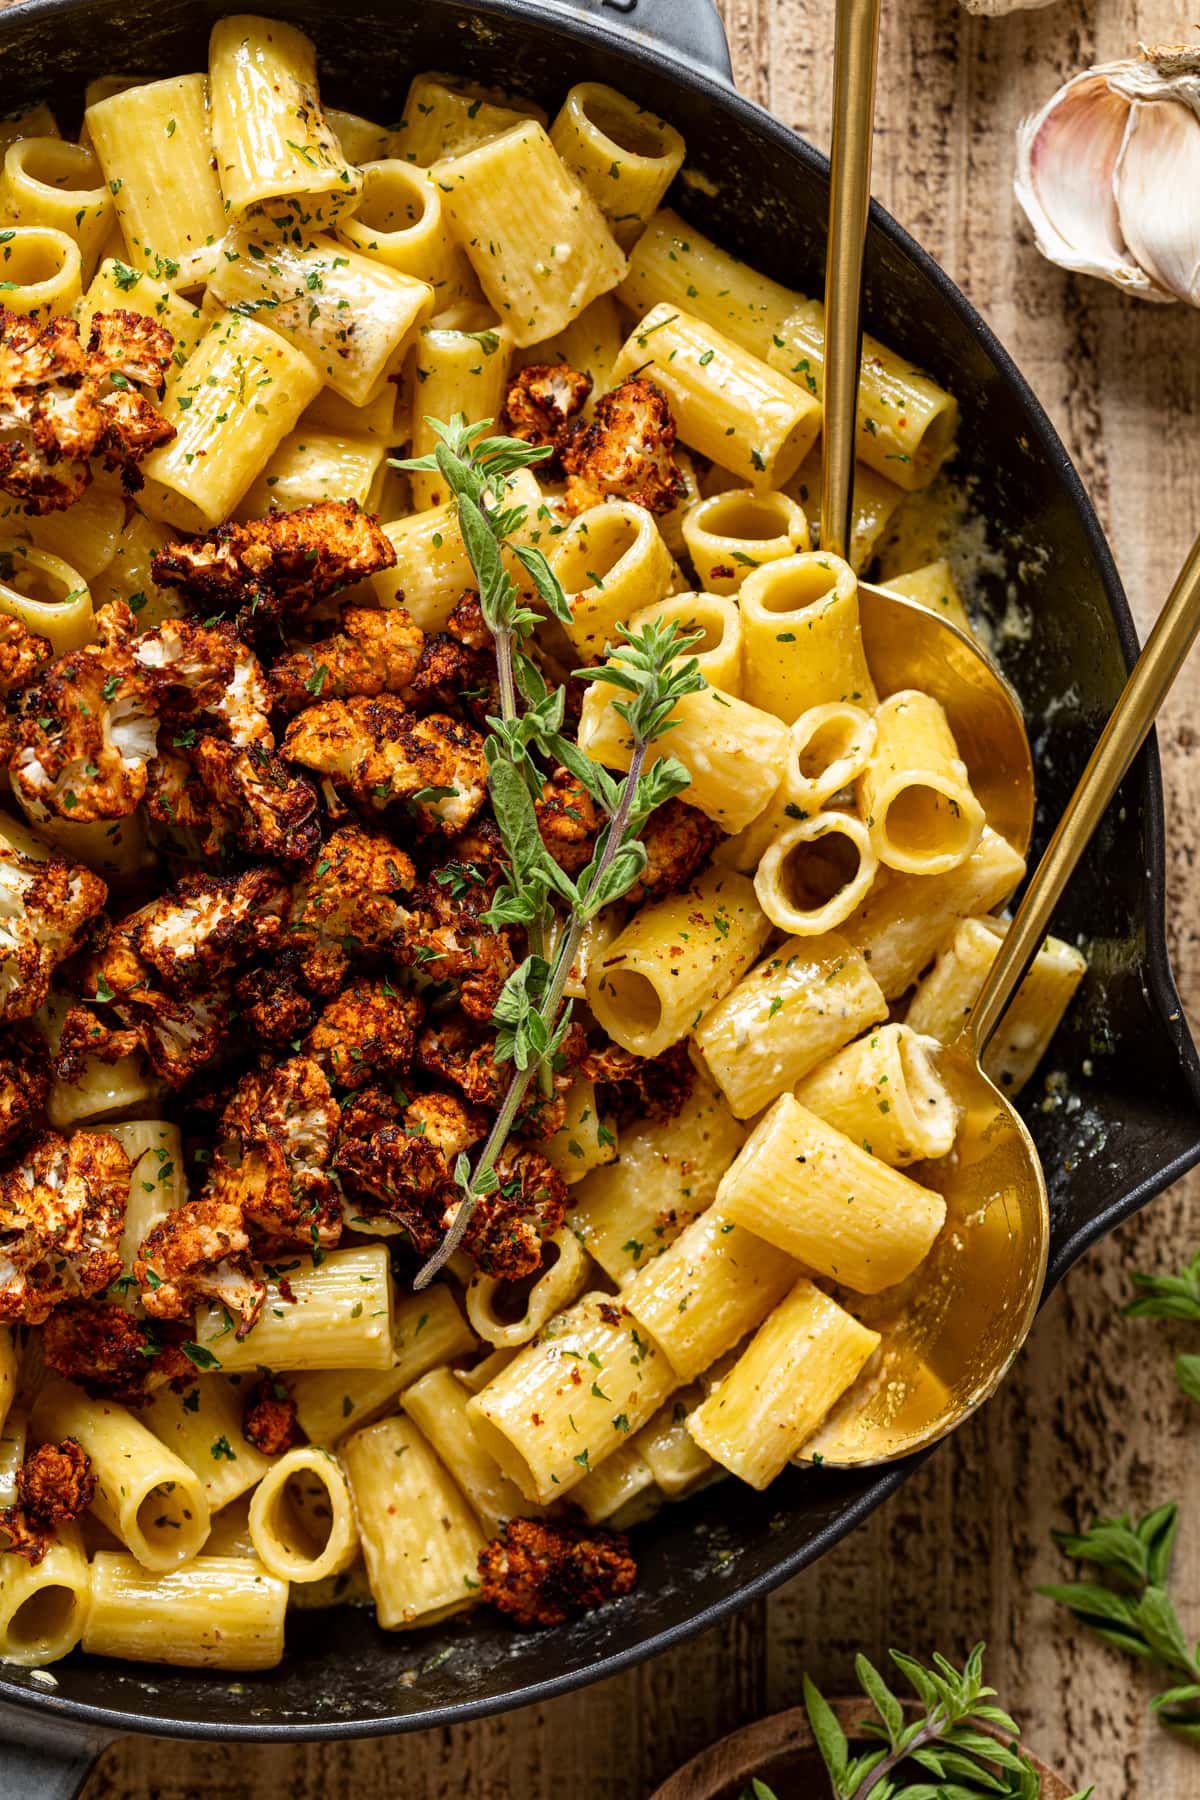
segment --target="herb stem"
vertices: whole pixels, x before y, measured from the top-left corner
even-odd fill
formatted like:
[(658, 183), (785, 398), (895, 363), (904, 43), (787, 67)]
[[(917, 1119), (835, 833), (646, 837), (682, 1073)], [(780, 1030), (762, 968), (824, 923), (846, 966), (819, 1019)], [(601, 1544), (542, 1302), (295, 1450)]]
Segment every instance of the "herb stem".
[(940, 1708), (936, 1708), (912, 1738), (898, 1750), (890, 1750), (863, 1777), (847, 1800), (867, 1800), (886, 1776), (920, 1749), (939, 1740), (943, 1735), (948, 1721)]
[[(632, 758), (619, 803), (608, 828), (604, 848), (577, 913), (567, 925), (558, 944), (541, 1011), (551, 1039), (560, 1016), (567, 982), (586, 927), (588, 902), (597, 890), (622, 844), (649, 746), (647, 738), (635, 737)], [(532, 1059), (523, 1070), (515, 1071), (493, 1126), (472, 1172), (471, 1183), (442, 1242), (415, 1277), (414, 1292), (423, 1289), (444, 1266), (460, 1244), (480, 1197), (480, 1185), (502, 1148), (535, 1074), (545, 1066), (543, 1057)]]

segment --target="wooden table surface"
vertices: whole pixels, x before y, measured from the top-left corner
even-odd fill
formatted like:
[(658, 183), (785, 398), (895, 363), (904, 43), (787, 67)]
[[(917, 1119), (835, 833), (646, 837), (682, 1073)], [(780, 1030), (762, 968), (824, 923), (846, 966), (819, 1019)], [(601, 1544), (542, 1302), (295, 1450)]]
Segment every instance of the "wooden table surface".
[[(1200, 1416), (1175, 1394), (1169, 1332), (1118, 1317), (1132, 1267), (1172, 1267), (1200, 1241), (1200, 1177), (1176, 1187), (1080, 1263), (1048, 1305), (1014, 1374), (997, 1400), (925, 1466), (891, 1502), (822, 1562), (728, 1624), (643, 1667), (552, 1704), (418, 1737), (291, 1749), (131, 1741), (109, 1750), (87, 1788), (88, 1799), (241, 1800), (277, 1790), (303, 1800), (374, 1797), (554, 1800), (646, 1795), (677, 1764), (735, 1725), (796, 1702), (805, 1669), (829, 1692), (848, 1689), (857, 1648), (881, 1659), (889, 1646), (959, 1656), (977, 1637), (987, 1639), (989, 1675), (1041, 1754), (1109, 1800), (1191, 1800), (1200, 1790), (1200, 1750), (1170, 1741), (1146, 1711), (1150, 1684), (1124, 1659), (1069, 1628), (1033, 1585), (1062, 1575), (1048, 1532), (1097, 1508), (1143, 1508), (1200, 1486)], [(1200, 404), (1200, 319), (1188, 308), (1141, 305), (1098, 283), (1059, 273), (1036, 255), (1011, 196), (1014, 124), (1071, 73), (1146, 43), (1178, 41), (1185, 15), (1167, 0), (1076, 0), (994, 21), (971, 19), (954, 0), (914, 0), (884, 10), (875, 190), (894, 215), (939, 259), (1014, 354), (1063, 436), (1106, 526), (1143, 632), (1200, 522), (1200, 458), (1192, 439)], [(832, 38), (829, 0), (722, 0), (739, 86), (808, 137), (826, 143)], [(1200, 1023), (1200, 901), (1191, 885), (1200, 818), (1200, 733), (1191, 724), (1200, 694), (1200, 657), (1195, 658), (1160, 726), (1169, 808), (1171, 946), (1176, 971), (1195, 1026)], [(1175, 1572), (1176, 1601), (1193, 1638), (1200, 1632), (1200, 1497), (1187, 1508)]]

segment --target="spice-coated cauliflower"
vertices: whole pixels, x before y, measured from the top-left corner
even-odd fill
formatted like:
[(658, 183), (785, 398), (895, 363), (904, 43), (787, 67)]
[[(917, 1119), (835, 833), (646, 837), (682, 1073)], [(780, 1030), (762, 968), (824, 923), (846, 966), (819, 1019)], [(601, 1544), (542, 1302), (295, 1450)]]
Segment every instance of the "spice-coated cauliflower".
[[(571, 422), (584, 406), (592, 391), (593, 381), (589, 374), (574, 369), (566, 362), (553, 364), (535, 363), (526, 365), (508, 386), (504, 406), (504, 425), (508, 434), (532, 445), (558, 451)], [(543, 473), (556, 459), (552, 457), (536, 466)]]
[(90, 1459), (77, 1440), (67, 1437), (59, 1445), (44, 1443), (28, 1454), (16, 1474), (17, 1504), (0, 1512), (0, 1529), (9, 1534), (8, 1550), (25, 1558), (34, 1566), (41, 1562), (54, 1539), (56, 1526), (73, 1520), (90, 1506), (97, 1486)]
[(168, 742), (177, 737), (186, 746), (189, 727), (199, 726), (240, 746), (256, 743), (274, 748), (268, 717), (272, 697), (259, 660), (227, 624), (209, 628), (187, 620), (169, 619), (136, 639), (131, 648), (136, 663), (157, 677), (159, 708)]
[(565, 500), (568, 511), (575, 515), (610, 498), (630, 501), (657, 515), (669, 512), (686, 494), (686, 485), (672, 455), (676, 437), (675, 421), (663, 392), (646, 377), (632, 376), (600, 397), (590, 424), (579, 423), (561, 449), (561, 462), (568, 475)]
[(416, 718), (401, 701), (390, 697), (352, 696), (311, 705), (289, 723), (282, 755), (343, 787), (366, 811), (382, 812), (405, 802), (420, 826), (452, 833), (462, 830), (485, 802), (487, 773), (481, 736), (470, 726), (443, 712)]
[(157, 748), (159, 685), (154, 675), (139, 665), (127, 644), (88, 644), (57, 659), (23, 695), (15, 749), (9, 771), (21, 804), (35, 821), (56, 817), (79, 822), (122, 818), (132, 813), (146, 792), (147, 768)]
[(266, 1297), (266, 1285), (249, 1260), (250, 1243), (239, 1204), (222, 1198), (202, 1197), (172, 1210), (142, 1241), (134, 1266), (144, 1310), (155, 1319), (190, 1321), (200, 1301), (213, 1301), (241, 1319), (236, 1335), (243, 1338), (256, 1322)]
[(555, 769), (543, 787), (542, 798), (534, 803), (538, 826), (544, 844), (559, 865), (568, 873), (576, 873), (588, 863), (592, 856), (595, 840), (604, 821), (592, 797), (567, 769), (560, 767)]
[(75, 968), (73, 979), (82, 1004), (72, 1006), (64, 1017), (55, 1058), (55, 1072), (63, 1081), (77, 1080), (87, 1056), (111, 1062), (140, 1049), (156, 1073), (176, 1089), (218, 1054), (226, 1038), (230, 1012), (228, 985), (211, 979), (200, 993), (172, 993), (160, 984), (155, 972), (138, 953), (131, 934), (141, 916), (137, 914), (114, 929), (106, 944)]
[(328, 1249), (337, 1243), (342, 1227), (339, 1189), (330, 1169), (341, 1116), (321, 1065), (310, 1056), (296, 1056), (276, 1067), (242, 1076), (221, 1118), (219, 1148), (205, 1193), (240, 1208), (244, 1222), (260, 1248)]
[(101, 911), (108, 893), (104, 881), (87, 868), (55, 855), (43, 861), (22, 854), (0, 841), (0, 1022), (13, 1022), (30, 1017), (45, 1001), (54, 970), (79, 946), (85, 925)]
[(404, 903), (417, 883), (412, 859), (383, 836), (348, 825), (332, 833), (295, 883), (286, 922), (284, 948), (296, 955), (303, 980), (321, 995), (333, 995), (342, 987), (353, 956), (362, 952), (388, 952), (395, 946), (408, 918)]
[(122, 468), (127, 487), (141, 484), (136, 465), (154, 448), (176, 435), (142, 389), (160, 394), (173, 347), (172, 335), (159, 323), (136, 313), (119, 310), (94, 316), (87, 348), (80, 343), (78, 323), (67, 317), (57, 317), (40, 326), (34, 318), (0, 311), (0, 487), (24, 501), (29, 512), (40, 514), (67, 507), (81, 495), (91, 480), (90, 458), (100, 455), (108, 469)]
[(197, 872), (183, 874), (174, 887), (127, 918), (121, 927), (136, 953), (155, 970), (162, 983), (174, 991), (187, 992), (206, 984), (257, 952), (270, 951), (281, 935), (283, 913), (291, 892), (275, 869), (258, 865), (237, 875), (210, 875)]
[(48, 1130), (0, 1180), (0, 1322), (39, 1324), (65, 1299), (98, 1293), (120, 1274), (121, 1264), (117, 1247), (122, 1230), (130, 1180), (130, 1161), (117, 1139), (101, 1131), (81, 1131), (69, 1138)]
[(551, 1627), (564, 1623), (571, 1615), (631, 1593), (638, 1571), (626, 1537), (622, 1534), (516, 1517), (507, 1521), (501, 1534), (486, 1545), (479, 1555), (480, 1597), (514, 1619), (522, 1628)]
[(43, 1326), (41, 1345), (46, 1364), (92, 1397), (111, 1400), (130, 1407), (142, 1406), (156, 1388), (169, 1384), (177, 1387), (192, 1380), (197, 1371), (177, 1344), (166, 1337), (166, 1328), (151, 1325), (115, 1300), (70, 1300), (57, 1307)]
[(355, 1089), (375, 1079), (402, 1076), (411, 1068), (416, 1034), (425, 1012), (418, 995), (394, 988), (385, 980), (355, 979), (325, 1006), (304, 1043), (305, 1050), (319, 1061), (335, 1086)]
[(278, 1376), (268, 1373), (246, 1393), (242, 1418), (242, 1433), (247, 1441), (265, 1455), (276, 1456), (285, 1452), (301, 1440), (302, 1435), (298, 1426), (296, 1402), (286, 1382)]
[(45, 1109), (50, 1083), (49, 1057), (44, 1042), (35, 1032), (27, 1030), (23, 1033), (11, 1032), (0, 1035), (0, 1155), (7, 1155), (21, 1142), (45, 1125)]
[(505, 983), (517, 964), (509, 934), (503, 929), (494, 930), (480, 921), (477, 890), (468, 877), (464, 891), (457, 892), (458, 880), (445, 884), (436, 879), (415, 891), (397, 951), (399, 959), (432, 982), (452, 981), (458, 984), (460, 1005), (471, 1020), (490, 1021)]
[(279, 656), (269, 666), (269, 681), (276, 704), (288, 713), (298, 713), (318, 700), (403, 692), (420, 663), (425, 637), (404, 608), (379, 609), (345, 606), (337, 632)]
[[(456, 1193), (453, 1171), (457, 1156), (482, 1140), (488, 1130), (488, 1115), (449, 1095), (428, 1094), (413, 1101), (403, 1108), (403, 1122), (382, 1123), (361, 1138), (343, 1134), (335, 1163), (355, 1201), (355, 1207), (373, 1219), (386, 1219), (405, 1229), (419, 1254), (433, 1251), (446, 1231), (446, 1205)], [(375, 1121), (362, 1117), (353, 1123), (366, 1131)], [(395, 1111), (385, 1099), (376, 1116)]]
[(311, 857), (321, 838), (317, 793), (311, 783), (291, 770), (262, 742), (239, 746), (208, 734), (198, 737), (185, 753), (216, 808), (234, 820), (238, 846), (247, 854), (291, 862)]
[(674, 796), (651, 813), (640, 838), (646, 853), (646, 865), (626, 899), (633, 904), (683, 891), (723, 837), (720, 827), (698, 810)]

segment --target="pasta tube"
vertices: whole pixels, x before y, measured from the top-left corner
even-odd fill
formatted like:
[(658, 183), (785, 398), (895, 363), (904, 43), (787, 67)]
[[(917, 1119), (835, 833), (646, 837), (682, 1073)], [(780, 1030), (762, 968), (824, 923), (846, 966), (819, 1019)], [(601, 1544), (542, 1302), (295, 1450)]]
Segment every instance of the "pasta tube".
[(90, 1571), (90, 1599), (81, 1647), (88, 1653), (134, 1661), (162, 1662), (181, 1667), (257, 1670), (274, 1667), (282, 1658), (288, 1586), (269, 1575), (255, 1559), (242, 1556), (201, 1556), (171, 1573), (148, 1574), (131, 1556), (102, 1551), (93, 1558)]
[(95, 580), (94, 599), (98, 607), (116, 600), (124, 601), (135, 615), (139, 630), (150, 630), (169, 617), (183, 616), (186, 607), (177, 591), (168, 587), (159, 587), (152, 576), (152, 559), (156, 552), (175, 541), (175, 533), (165, 526), (148, 518), (139, 511), (134, 511), (121, 531), (113, 557)]
[(389, 129), (360, 115), (334, 108), (325, 108), (325, 117), (349, 164), (365, 170), (365, 165), (392, 156), (395, 134)]
[(466, 257), (450, 235), (439, 189), (424, 170), (397, 159), (368, 162), (363, 169), (363, 190), (352, 216), (341, 218), (337, 235), (354, 249), (411, 278), (426, 282), (433, 290), (435, 315), (459, 304), (482, 299), (482, 292)]
[(0, 234), (3, 244), (0, 251), (3, 300), (8, 311), (43, 319), (71, 312), (80, 299), (83, 278), (81, 254), (77, 242), (64, 231), (44, 225), (32, 223), (12, 226)]
[(522, 1349), (516, 1358), (471, 1400), (467, 1409), (480, 1440), (527, 1498), (545, 1505), (571, 1490), (647, 1421), (678, 1381), (661, 1349), (642, 1332), (624, 1304), (601, 1292), (588, 1294), (551, 1322), (538, 1340)]
[(976, 849), (961, 865), (939, 876), (918, 876), (889, 873), (876, 882), (864, 903), (843, 927), (843, 932), (862, 952), (887, 999), (898, 998), (927, 965), (960, 919), (989, 911), (1001, 905), (1023, 877), (1025, 861), (1006, 840), (985, 825)]
[[(591, 394), (583, 409), (583, 418), (591, 417), (596, 399), (613, 385), (613, 369), (625, 336), (616, 300), (610, 293), (597, 296), (576, 318), (567, 322), (547, 340), (517, 353), (515, 361), (519, 367), (534, 362), (565, 362), (571, 367), (591, 376), (593, 385)], [(669, 514), (659, 517), (659, 528), (667, 538), (666, 525)]]
[[(1046, 937), (983, 1056), (984, 1071), (1007, 1093), (1017, 1094), (1029, 1080), (1044, 1055), (1087, 969), (1083, 954), (1059, 938)], [(910, 1028), (949, 1044), (958, 1035), (995, 959), (1008, 926), (991, 918), (962, 919), (913, 995), (906, 1017)]]
[(754, 877), (754, 889), (759, 904), (767, 918), (780, 929), (799, 935), (818, 935), (842, 926), (869, 894), (878, 864), (869, 829), (853, 813), (829, 810), (790, 826), (773, 840), (761, 858)]
[(269, 209), (291, 211), (302, 224), (315, 216), (327, 224), (349, 209), (361, 189), (361, 174), (349, 164), (319, 105), (315, 53), (312, 42), (293, 25), (250, 15), (235, 15), (216, 21), (210, 38), (209, 69), (213, 149), (224, 199), (234, 224), (249, 214)]
[(330, 1445), (350, 1431), (368, 1422), (428, 1370), (474, 1351), (477, 1343), (449, 1286), (438, 1284), (421, 1293), (399, 1298), (395, 1304), (390, 1363), (386, 1369), (320, 1369), (298, 1375), (293, 1385), (299, 1421), (307, 1436), (315, 1443)]
[(734, 986), (765, 944), (771, 927), (756, 904), (750, 882), (733, 872), (710, 867), (699, 875), (688, 890), (644, 905), (607, 949), (587, 982), (588, 999), (598, 1023), (616, 1043), (640, 1056), (656, 1056), (694, 1029), (701, 1017)]
[(636, 370), (649, 376), (665, 392), (684, 444), (739, 476), (751, 488), (777, 488), (796, 471), (820, 432), (821, 414), (818, 403), (697, 316), (663, 303), (653, 306), (625, 342), (614, 366), (614, 379), (621, 380)]
[(283, 1276), (268, 1279), (266, 1300), (254, 1328), (239, 1341), (226, 1308), (213, 1305), (201, 1307), (196, 1320), (196, 1341), (228, 1372), (264, 1367), (294, 1370), (387, 1369), (392, 1355), (392, 1286), (386, 1246), (371, 1245), (325, 1253), (319, 1263), (303, 1257)]
[[(624, 1443), (617, 1448), (598, 1469), (589, 1474), (573, 1489), (571, 1505), (579, 1507), (589, 1523), (600, 1524), (613, 1518), (654, 1487), (654, 1475), (634, 1443)], [(644, 1516), (639, 1509), (637, 1517)]]
[(328, 500), (353, 500), (366, 509), (383, 465), (385, 452), (382, 441), (368, 437), (352, 438), (309, 429), (303, 423), (283, 441), (243, 498), (236, 512), (237, 519), (256, 519), (270, 512), (284, 512)]
[(649, 511), (630, 502), (614, 501), (589, 508), (574, 519), (566, 531), (552, 541), (548, 559), (565, 592), (572, 616), (566, 630), (578, 652), (598, 660), (618, 638), (618, 626), (628, 625), (633, 616), (670, 593), (674, 572), (673, 560)]
[(984, 810), (975, 796), (943, 709), (935, 699), (914, 689), (892, 694), (876, 711), (877, 741), (873, 752), (858, 782), (858, 800), (876, 856), (890, 868), (917, 875), (942, 874), (962, 863), (976, 849), (984, 824)]
[(90, 150), (55, 137), (29, 137), (12, 142), (5, 151), (0, 200), (6, 221), (24, 227), (38, 226), (63, 233), (79, 245), (82, 283), (88, 283), (99, 261), (113, 216), (113, 201), (98, 161)]
[(770, 847), (795, 822), (801, 823), (818, 815), (862, 773), (874, 748), (877, 733), (874, 717), (852, 702), (832, 702), (805, 710), (789, 729), (787, 757), (783, 781), (769, 805), (740, 834), (717, 847), (716, 861), (743, 872), (754, 872)]
[(743, 632), (740, 610), (733, 598), (712, 593), (685, 592), (671, 595), (639, 610), (629, 624), (635, 634), (652, 621), (675, 624), (682, 634), (699, 638), (683, 655), (696, 660), (701, 672), (711, 688), (718, 689), (727, 697), (739, 695), (742, 680)]
[(42, 102), (22, 112), (16, 113), (0, 121), (0, 148), (5, 148), (19, 138), (34, 136), (61, 136), (53, 113), (48, 105)]
[(619, 244), (628, 250), (660, 203), (684, 160), (685, 140), (670, 124), (610, 87), (591, 81), (573, 85), (549, 131), (555, 149), (594, 199), (608, 221)]
[(699, 501), (684, 514), (682, 536), (698, 580), (705, 590), (717, 594), (736, 594), (754, 568), (811, 549), (808, 522), (798, 502), (778, 490), (757, 491), (752, 488), (726, 490)]
[(599, 1115), (594, 1082), (581, 1078), (573, 1082), (565, 1097), (567, 1111), (563, 1122), (550, 1138), (541, 1143), (542, 1152), (558, 1171), (568, 1187), (581, 1182), (592, 1169), (613, 1163), (617, 1155), (616, 1136)]
[(33, 1565), (15, 1554), (0, 1555), (0, 1662), (36, 1669), (63, 1658), (79, 1643), (90, 1606), (89, 1569), (78, 1525), (58, 1525), (54, 1539), (40, 1563)]
[[(119, 486), (104, 480), (94, 481), (68, 510), (35, 517), (22, 517), (15, 508), (0, 508), (0, 530), (10, 528), (28, 537), (34, 548), (55, 557), (89, 583), (105, 569), (116, 554), (125, 520), (125, 502)], [(0, 564), (2, 568), (5, 550), (0, 548)]]
[[(856, 428), (856, 452), (859, 459), (908, 491), (927, 486), (952, 450), (958, 422), (958, 406), (954, 398), (914, 366), (865, 333), (862, 343)], [(819, 301), (803, 301), (779, 326), (766, 357), (771, 366), (822, 395), (824, 379), (824, 307)]]
[(884, 585), (904, 597), (913, 599), (929, 610), (949, 620), (965, 632), (972, 635), (972, 628), (967, 610), (949, 562), (943, 559), (926, 564), (907, 573), (889, 577)]
[(529, 118), (546, 126), (549, 116), (540, 108), (516, 96), (435, 72), (419, 73), (410, 83), (400, 123), (393, 135), (392, 155), (426, 169), (443, 158), (456, 156), (503, 133)]
[(935, 1040), (923, 1036), (906, 1024), (886, 1024), (847, 1046), (817, 1068), (795, 1089), (800, 1104), (892, 1167), (946, 1156), (953, 1147), (957, 1123), (957, 1107), (939, 1074), (934, 1056)]
[(688, 1417), (687, 1429), (701, 1450), (755, 1488), (764, 1489), (778, 1475), (853, 1381), (881, 1341), (879, 1334), (863, 1326), (807, 1278), (801, 1277), (756, 1333), (753, 1340), (713, 1391)]
[[(130, 1189), (119, 1248), (123, 1269), (131, 1272), (142, 1239), (172, 1211), (188, 1198), (181, 1134), (175, 1124), (152, 1118), (107, 1125), (106, 1129), (122, 1146), (131, 1163)], [(131, 1293), (127, 1290), (124, 1297), (128, 1310), (137, 1303), (136, 1283)], [(211, 1433), (209, 1443), (218, 1434)]]
[(703, 1018), (694, 1035), (695, 1048), (737, 1118), (750, 1117), (873, 1024), (887, 1017), (887, 1003), (861, 955), (835, 932), (820, 936), (793, 938), (780, 945)]
[(221, 313), (213, 321), (200, 344), (169, 384), (161, 411), (176, 429), (175, 439), (151, 452), (142, 466), (146, 479), (139, 504), (152, 518), (187, 531), (202, 532), (225, 521), (321, 386), (322, 377), (310, 358), (277, 333), (240, 314)]
[(5, 1417), (0, 1427), (0, 1507), (9, 1507), (17, 1503), (17, 1474), (24, 1460), (28, 1433), (28, 1420), (24, 1408), (11, 1406), (16, 1371), (14, 1328), (7, 1328), (9, 1332), (7, 1347), (0, 1347), (0, 1357), (11, 1357), (14, 1361), (7, 1367), (5, 1378), (7, 1391), (4, 1406)]
[(299, 1446), (288, 1451), (268, 1467), (250, 1499), (249, 1532), (262, 1567), (281, 1580), (307, 1584), (348, 1569), (358, 1556), (359, 1542), (351, 1494), (342, 1468), (331, 1452), (316, 1446)]
[(589, 1260), (572, 1231), (562, 1230), (546, 1241), (543, 1251), (541, 1268), (531, 1288), (524, 1282), (514, 1284), (480, 1272), (471, 1279), (466, 1296), (467, 1317), (473, 1329), (487, 1343), (500, 1347), (517, 1347), (533, 1338), (556, 1314), (572, 1302), (585, 1286), (590, 1270)]
[[(850, 543), (846, 559), (856, 573), (861, 572), (872, 559), (904, 496), (903, 492), (895, 483), (859, 461), (854, 466)], [(786, 485), (786, 489), (803, 507), (814, 542), (819, 540), (822, 487), (821, 453), (819, 444), (805, 459), (797, 472)]]
[(244, 1437), (242, 1426), (246, 1389), (223, 1376), (206, 1375), (181, 1395), (166, 1387), (154, 1391), (140, 1416), (156, 1437), (191, 1470), (201, 1483), (211, 1515), (216, 1513), (260, 1482), (271, 1468), (273, 1462)]
[(907, 1278), (927, 1255), (945, 1220), (946, 1206), (941, 1195), (924, 1188), (876, 1158), (785, 1094), (778, 1099), (757, 1125), (721, 1182), (716, 1203), (723, 1213), (811, 1269), (860, 1293), (874, 1294)]
[(681, 1381), (692, 1380), (757, 1326), (797, 1278), (798, 1270), (788, 1255), (737, 1223), (716, 1203), (692, 1223), (662, 1256), (645, 1268), (621, 1295), (630, 1312), (662, 1347)]
[(208, 1535), (210, 1512), (203, 1485), (191, 1469), (126, 1408), (90, 1398), (56, 1376), (49, 1376), (36, 1398), (31, 1417), (32, 1430), (39, 1440), (57, 1443), (69, 1436), (77, 1440), (90, 1459), (97, 1486), (91, 1508), (103, 1524), (119, 1538), (143, 1567), (154, 1572), (173, 1569), (198, 1553)]
[(480, 1442), (467, 1407), (472, 1395), (448, 1368), (436, 1368), (419, 1379), (404, 1394), (404, 1412), (414, 1421), (463, 1493), (488, 1537), (496, 1535), (509, 1517), (530, 1515), (531, 1505)]
[(650, 1469), (657, 1487), (667, 1499), (680, 1498), (707, 1478), (713, 1469), (712, 1459), (696, 1442), (687, 1429), (686, 1419), (703, 1398), (704, 1390), (698, 1384), (673, 1395), (637, 1436), (634, 1444)]
[(156, 279), (188, 287), (210, 276), (229, 225), (212, 153), (206, 76), (197, 72), (129, 87), (88, 106), (84, 121), (105, 180), (112, 195), (127, 254), (135, 268), (145, 268)]
[(685, 1227), (712, 1202), (721, 1178), (746, 1135), (719, 1093), (701, 1077), (678, 1113), (668, 1120), (644, 1120), (621, 1131), (619, 1160), (590, 1175), (573, 1194), (569, 1226), (589, 1254), (618, 1285), (623, 1285), (673, 1243)]
[(626, 262), (597, 205), (558, 155), (542, 125), (528, 119), (437, 166), (435, 176), (456, 237), (472, 265), (488, 302), (511, 330), (514, 343), (521, 346), (551, 337), (621, 279)]
[(765, 360), (779, 326), (792, 314), (802, 297), (753, 269), (695, 229), (669, 208), (655, 214), (631, 251), (628, 270), (617, 297), (639, 317), (659, 303), (688, 311), (738, 344), (754, 357)]
[(750, 574), (741, 587), (740, 602), (745, 633), (744, 684), (747, 699), (791, 724), (810, 707), (827, 702), (850, 702), (872, 711), (877, 700), (863, 648), (859, 619), (857, 581), (848, 564), (833, 556), (818, 552), (797, 555), (771, 562)]
[[(417, 396), (410, 450), (411, 457), (423, 457), (434, 449), (437, 440), (429, 419), (451, 420), (457, 412), (470, 420), (499, 419), (503, 407), (507, 366), (512, 340), (506, 327), (475, 332), (431, 326), (417, 332), (411, 361)], [(420, 509), (437, 505), (451, 498), (441, 473), (411, 473), (413, 505)]]
[(478, 1556), (485, 1543), (474, 1512), (413, 1422), (398, 1416), (356, 1432), (344, 1445), (343, 1458), (352, 1492), (378, 1624), (384, 1629), (403, 1629), (432, 1624), (471, 1604), (477, 1585)]
[[(450, 503), (383, 525), (397, 555), (394, 566), (370, 578), (381, 606), (403, 605), (425, 633), (441, 631), (465, 589), (474, 585), (475, 576), (458, 524), (455, 506)], [(535, 477), (527, 469), (518, 471), (509, 483), (509, 506), (525, 508), (525, 520), (511, 535), (516, 542), (537, 541), (536, 513), (542, 501)], [(510, 552), (505, 553), (505, 565), (521, 590), (532, 592), (529, 577)]]

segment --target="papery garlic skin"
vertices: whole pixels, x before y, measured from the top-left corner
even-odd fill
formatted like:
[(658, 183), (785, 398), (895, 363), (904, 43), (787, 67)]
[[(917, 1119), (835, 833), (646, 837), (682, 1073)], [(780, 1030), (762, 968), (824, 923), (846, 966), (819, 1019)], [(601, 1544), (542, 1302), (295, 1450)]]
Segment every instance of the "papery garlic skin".
[(1037, 114), (1021, 123), (1017, 135), (1016, 196), (1034, 230), (1038, 250), (1059, 266), (1098, 277), (1140, 297), (1163, 302), (1178, 299), (1200, 307), (1200, 45), (1145, 49), (1140, 58), (1097, 66), (1066, 83)]

